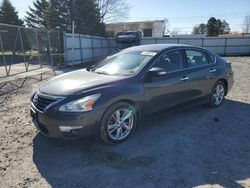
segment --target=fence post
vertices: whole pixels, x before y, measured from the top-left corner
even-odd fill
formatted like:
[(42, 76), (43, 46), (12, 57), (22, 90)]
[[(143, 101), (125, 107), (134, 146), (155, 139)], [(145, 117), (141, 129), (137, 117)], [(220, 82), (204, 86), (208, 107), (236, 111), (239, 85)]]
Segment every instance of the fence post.
[(225, 41), (224, 52), (225, 57), (227, 54), (227, 38), (225, 38)]
[(6, 62), (5, 54), (3, 46), (2, 37), (1, 32), (0, 35), (0, 42), (2, 54), (5, 68), (6, 74), (6, 76), (10, 75), (8, 73)]
[(66, 32), (63, 32), (64, 42), (64, 48), (63, 46), (64, 50), (64, 60), (66, 63), (67, 65), (68, 61), (68, 57), (67, 52), (68, 52), (68, 48), (65, 47), (68, 47), (67, 41), (67, 37)]
[(8, 74), (9, 76), (10, 72), (12, 64), (14, 64), (14, 59), (16, 48), (18, 37), (18, 30), (17, 28), (16, 36), (14, 44), (12, 51), (12, 55), (11, 62), (8, 69)]
[(91, 43), (92, 57), (92, 61), (94, 61), (94, 49), (93, 36), (91, 36)]
[[(249, 46), (249, 57), (250, 55), (250, 44)], [(250, 39), (250, 38), (249, 37), (249, 39)]]
[(26, 73), (28, 70), (28, 66), (26, 61), (26, 57), (24, 53), (25, 49), (24, 51), (24, 47), (21, 33), (20, 28), (18, 28), (18, 34), (20, 38), (21, 45), (23, 56), (24, 61), (25, 65), (25, 67)]
[(40, 48), (38, 38), (37, 29), (35, 29), (35, 36), (38, 50), (38, 54), (39, 52), (38, 56), (40, 67), (41, 69), (42, 67), (42, 63), (40, 53)]
[(81, 64), (83, 62), (83, 58), (82, 47), (81, 36), (82, 35), (78, 34), (79, 40), (80, 50), (81, 60)]
[(58, 42), (59, 47), (58, 45), (59, 50), (59, 54), (57, 55), (59, 55), (60, 65), (62, 65), (62, 58), (61, 54), (62, 50), (61, 52), (62, 48), (61, 43), (62, 42), (64, 41), (61, 41), (61, 31), (57, 31), (57, 35), (58, 39), (57, 39), (59, 43)]
[(103, 38), (99, 39), (101, 40), (101, 53), (102, 51), (101, 56), (101, 60), (104, 56), (103, 47)]
[(50, 37), (49, 32), (51, 31), (47, 31), (48, 41), (48, 47), (49, 45), (48, 51), (49, 53), (51, 66), (53, 66), (53, 60), (52, 55), (50, 50), (51, 46)]
[(111, 42), (109, 38), (105, 39), (107, 40), (107, 52), (108, 54), (107, 55), (111, 54)]
[(204, 47), (204, 38), (202, 36), (201, 40), (202, 38), (202, 47)]

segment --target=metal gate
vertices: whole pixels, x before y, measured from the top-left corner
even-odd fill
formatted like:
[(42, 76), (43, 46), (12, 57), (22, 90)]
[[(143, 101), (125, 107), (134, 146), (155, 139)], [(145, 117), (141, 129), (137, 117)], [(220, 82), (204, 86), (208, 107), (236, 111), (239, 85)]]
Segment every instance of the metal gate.
[(62, 32), (58, 31), (52, 31), (40, 29), (36, 29), (23, 27), (4, 24), (0, 24), (0, 78), (11, 76), (41, 68), (45, 66), (52, 66), (57, 65), (63, 63), (63, 42), (62, 44), (63, 37)]

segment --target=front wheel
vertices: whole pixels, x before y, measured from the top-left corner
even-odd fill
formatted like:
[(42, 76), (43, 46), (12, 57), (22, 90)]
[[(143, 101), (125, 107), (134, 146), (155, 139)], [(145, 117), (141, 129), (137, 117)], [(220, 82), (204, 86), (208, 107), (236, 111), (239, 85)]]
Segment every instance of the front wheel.
[(131, 105), (127, 103), (123, 102), (119, 102), (110, 107), (104, 114), (101, 122), (100, 129), (100, 136), (103, 141), (107, 143), (120, 143), (126, 140), (132, 133), (136, 127), (137, 125), (137, 115), (135, 108)]
[(225, 85), (222, 81), (218, 81), (214, 86), (211, 92), (210, 97), (209, 106), (213, 108), (217, 107), (221, 105), (224, 99), (226, 91)]

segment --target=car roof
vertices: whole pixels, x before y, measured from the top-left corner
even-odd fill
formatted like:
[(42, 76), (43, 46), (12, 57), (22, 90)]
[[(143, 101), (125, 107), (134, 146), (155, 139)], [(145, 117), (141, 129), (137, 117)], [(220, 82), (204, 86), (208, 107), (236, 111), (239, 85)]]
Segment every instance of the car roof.
[(139, 31), (132, 31), (129, 30), (120, 32), (118, 33), (137, 33)]
[(128, 48), (121, 51), (121, 52), (125, 52), (142, 51), (152, 51), (159, 52), (166, 49), (169, 49), (177, 47), (196, 47), (194, 46), (182, 44), (150, 44), (148, 45), (142, 45)]

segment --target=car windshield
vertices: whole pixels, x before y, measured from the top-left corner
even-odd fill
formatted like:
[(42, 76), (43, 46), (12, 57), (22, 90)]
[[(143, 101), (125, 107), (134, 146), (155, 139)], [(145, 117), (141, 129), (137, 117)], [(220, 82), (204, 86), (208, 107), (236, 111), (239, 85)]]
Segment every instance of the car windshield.
[(154, 52), (127, 52), (129, 53), (124, 53), (112, 56), (111, 58), (108, 58), (103, 61), (92, 69), (93, 72), (101, 74), (114, 75), (132, 75), (138, 73), (149, 61), (156, 53)]

